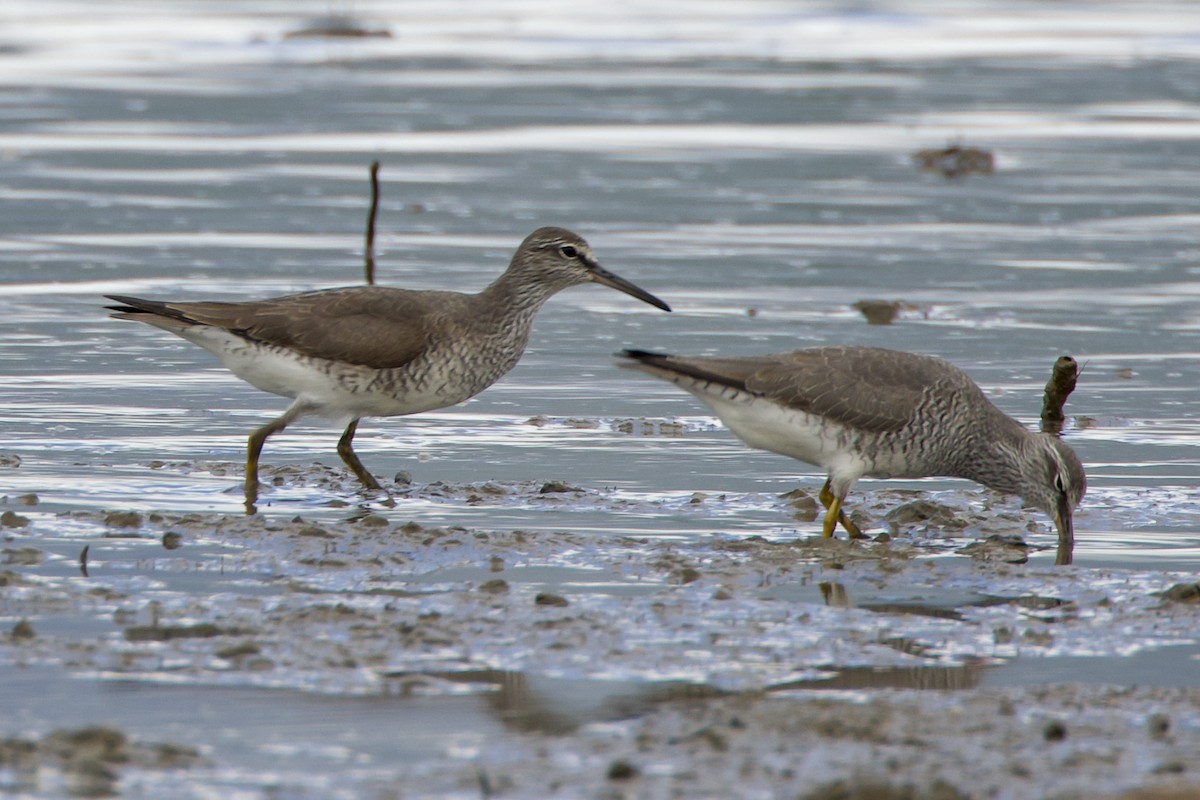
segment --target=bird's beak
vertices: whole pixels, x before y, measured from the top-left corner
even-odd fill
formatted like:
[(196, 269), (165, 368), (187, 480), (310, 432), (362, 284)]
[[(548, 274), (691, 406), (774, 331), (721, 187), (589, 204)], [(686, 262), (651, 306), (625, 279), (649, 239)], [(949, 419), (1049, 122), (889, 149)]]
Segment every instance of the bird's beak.
[(1065, 502), (1060, 502), (1055, 510), (1054, 517), (1054, 522), (1058, 532), (1058, 546), (1055, 565), (1071, 565), (1073, 558), (1074, 535), (1072, 511)]
[(589, 279), (594, 282), (620, 291), (670, 313), (671, 308), (663, 301), (632, 283), (605, 269), (596, 262), (589, 259), (587, 263)]

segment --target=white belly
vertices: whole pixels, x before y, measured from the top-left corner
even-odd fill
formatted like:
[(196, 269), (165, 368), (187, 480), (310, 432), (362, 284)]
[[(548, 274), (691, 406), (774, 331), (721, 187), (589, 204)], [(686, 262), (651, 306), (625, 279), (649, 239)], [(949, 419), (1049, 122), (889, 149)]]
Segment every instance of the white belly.
[(366, 416), (394, 416), (418, 413), (448, 406), (466, 400), (445, 383), (433, 381), (400, 393), (383, 385), (386, 371), (342, 364), (331, 370), (329, 362), (298, 357), (282, 349), (256, 345), (224, 330), (205, 326), (195, 326), (179, 333), (182, 337), (212, 352), (235, 375), (258, 389), (313, 405), (319, 415), (342, 420)]

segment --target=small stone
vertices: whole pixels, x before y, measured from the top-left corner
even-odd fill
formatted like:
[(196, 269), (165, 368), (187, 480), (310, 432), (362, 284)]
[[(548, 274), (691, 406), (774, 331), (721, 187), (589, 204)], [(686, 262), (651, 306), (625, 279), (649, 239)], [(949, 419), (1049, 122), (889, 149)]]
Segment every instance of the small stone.
[(124, 633), (125, 640), (133, 642), (146, 641), (167, 641), (188, 638), (211, 638), (223, 635), (240, 635), (246, 632), (236, 628), (223, 629), (211, 623), (200, 623), (195, 625), (185, 626), (160, 626), (156, 625), (134, 626), (125, 628)]
[(922, 171), (939, 173), (947, 178), (958, 178), (973, 174), (992, 175), (995, 169), (995, 158), (992, 152), (984, 149), (955, 144), (942, 148), (923, 149), (913, 154), (913, 160)]
[(17, 454), (11, 453), (0, 453), (0, 468), (16, 468), (20, 466), (22, 460)]
[(821, 510), (816, 498), (802, 490), (795, 490), (781, 496), (787, 500), (794, 510), (792, 517), (798, 521), (805, 522), (813, 522), (820, 516)]
[(1030, 547), (1018, 534), (991, 534), (982, 541), (973, 542), (959, 549), (957, 553), (969, 556), (978, 561), (1020, 564), (1028, 562)]
[(23, 642), (36, 638), (36, 633), (31, 623), (24, 619), (16, 623), (12, 629), (10, 636), (14, 642)]
[(26, 506), (35, 506), (39, 504), (39, 498), (37, 494), (33, 493), (27, 493), (16, 497), (15, 500), (16, 504)]
[(87, 760), (109, 763), (123, 763), (128, 761), (128, 739), (122, 731), (109, 727), (97, 725), (74, 729), (57, 731), (48, 735), (44, 741), (45, 746), (68, 761)]
[(233, 660), (260, 654), (261, 650), (259, 646), (252, 642), (246, 642), (224, 648), (216, 651), (216, 655), (220, 658), (227, 660)]
[(137, 528), (141, 526), (143, 522), (142, 514), (132, 511), (126, 512), (111, 512), (105, 516), (105, 525), (110, 527), (129, 528)]
[(622, 781), (636, 778), (639, 774), (637, 767), (624, 760), (618, 760), (611, 763), (607, 772), (607, 779), (615, 781)]
[(1050, 645), (1054, 640), (1054, 636), (1048, 631), (1031, 628), (1027, 628), (1022, 634), (1022, 640), (1030, 645), (1043, 647)]
[(539, 490), (539, 494), (561, 493), (572, 492), (582, 492), (583, 490), (560, 481), (548, 481), (542, 485)]
[(171, 743), (158, 743), (150, 746), (153, 759), (150, 765), (162, 769), (177, 769), (190, 767), (203, 763), (203, 758), (198, 750), (192, 747)]
[(508, 592), (510, 587), (506, 580), (496, 578), (482, 583), (479, 587), (479, 591), (488, 594), (503, 594)]
[(79, 758), (68, 761), (63, 771), (64, 784), (69, 797), (110, 797), (116, 794), (115, 790), (119, 777), (117, 771), (107, 764), (93, 758)]
[(1162, 713), (1157, 713), (1151, 715), (1147, 722), (1148, 731), (1152, 739), (1162, 740), (1168, 737), (1171, 725), (1169, 716)]
[(173, 532), (167, 532), (163, 534), (161, 541), (164, 548), (168, 550), (172, 550), (179, 549), (183, 544), (183, 537), (179, 533)]
[(7, 510), (0, 514), (0, 526), (7, 527), (24, 527), (28, 525), (30, 521), (27, 517), (15, 513), (10, 510)]
[(395, 474), (393, 479), (395, 484), (400, 487), (406, 487), (411, 485), (413, 481), (413, 477), (411, 472), (407, 470), (401, 470)]
[(1185, 584), (1181, 583), (1172, 586), (1161, 594), (1164, 599), (1175, 602), (1190, 603), (1200, 603), (1200, 583)]
[(390, 524), (386, 518), (380, 515), (374, 514), (369, 514), (356, 521), (358, 524), (364, 527), (375, 528), (379, 528), (386, 527)]
[(559, 595), (547, 592), (540, 592), (535, 597), (535, 604), (540, 606), (561, 607), (565, 607), (569, 605), (569, 601), (565, 598)]
[(1054, 720), (1046, 724), (1043, 730), (1043, 736), (1046, 741), (1053, 742), (1063, 741), (1068, 737), (1067, 726), (1061, 720)]
[(24, 566), (34, 566), (42, 563), (44, 554), (41, 550), (35, 547), (20, 547), (18, 548), (6, 549), (2, 551), (3, 559), (3, 563)]
[(686, 585), (699, 580), (702, 574), (699, 570), (689, 566), (685, 566), (678, 569), (673, 572), (670, 577), (671, 582), (682, 585)]
[(902, 307), (901, 302), (873, 299), (865, 299), (853, 303), (852, 307), (860, 312), (870, 325), (890, 325), (897, 317)]
[(967, 522), (956, 517), (948, 507), (926, 499), (921, 499), (904, 504), (892, 509), (884, 516), (894, 535), (902, 527), (922, 525), (926, 528), (960, 530), (966, 527)]

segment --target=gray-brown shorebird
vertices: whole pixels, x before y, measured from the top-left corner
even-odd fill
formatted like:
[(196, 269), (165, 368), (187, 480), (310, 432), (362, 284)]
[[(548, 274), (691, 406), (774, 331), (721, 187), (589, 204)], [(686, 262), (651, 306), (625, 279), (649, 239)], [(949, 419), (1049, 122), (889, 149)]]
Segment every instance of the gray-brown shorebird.
[(354, 452), (351, 444), (361, 417), (407, 415), (454, 405), (476, 395), (515, 366), (526, 347), (535, 313), (556, 292), (588, 281), (610, 287), (669, 312), (667, 303), (600, 266), (583, 238), (565, 229), (548, 227), (536, 230), (520, 244), (507, 270), (478, 294), (365, 286), (320, 290), (249, 302), (172, 302), (111, 295), (113, 318), (141, 321), (177, 335), (212, 352), (235, 375), (259, 389), (294, 399), (284, 414), (254, 431), (248, 439), (245, 485), (246, 502), (250, 511), (257, 497), (259, 457), (265, 440), (301, 417), (316, 414), (341, 420), (346, 426), (336, 450), (366, 489), (382, 489)]
[(750, 446), (795, 458), (827, 470), (827, 478), (819, 496), (826, 509), (822, 535), (830, 537), (839, 522), (852, 538), (863, 535), (844, 513), (845, 497), (860, 477), (890, 478), (953, 477), (972, 480), (1004, 493), (1014, 494), (1052, 518), (1059, 535), (1058, 564), (1070, 564), (1074, 538), (1073, 512), (1087, 490), (1084, 468), (1073, 450), (1054, 435), (1032, 432), (999, 410), (965, 372), (940, 358), (885, 349), (862, 347), (822, 347), (753, 357), (686, 357), (631, 350), (623, 351), (623, 366), (672, 382), (710, 406), (729, 429)]

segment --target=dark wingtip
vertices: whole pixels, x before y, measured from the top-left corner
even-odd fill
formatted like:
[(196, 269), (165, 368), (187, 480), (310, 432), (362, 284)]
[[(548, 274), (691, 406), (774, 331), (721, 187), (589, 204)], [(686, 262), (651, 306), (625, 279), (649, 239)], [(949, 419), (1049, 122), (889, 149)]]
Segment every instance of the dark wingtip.
[(119, 295), (102, 295), (107, 299), (115, 301), (121, 305), (105, 306), (106, 309), (115, 311), (126, 312), (134, 312), (143, 310), (140, 306), (146, 302), (134, 297)]
[(615, 354), (618, 357), (622, 357), (634, 360), (643, 361), (652, 358), (665, 358), (670, 356), (664, 353), (659, 353), (637, 349), (625, 349)]
[(667, 367), (667, 362), (671, 358), (670, 354), (636, 349), (625, 349), (613, 355), (622, 360), (617, 362), (617, 366), (627, 368), (636, 369), (638, 365), (643, 364), (658, 367)]
[(159, 316), (182, 320), (186, 320), (183, 314), (176, 310), (169, 307), (166, 303), (121, 295), (104, 295), (105, 298), (116, 301), (122, 305), (105, 306), (106, 309), (117, 314), (134, 315), (150, 315)]

